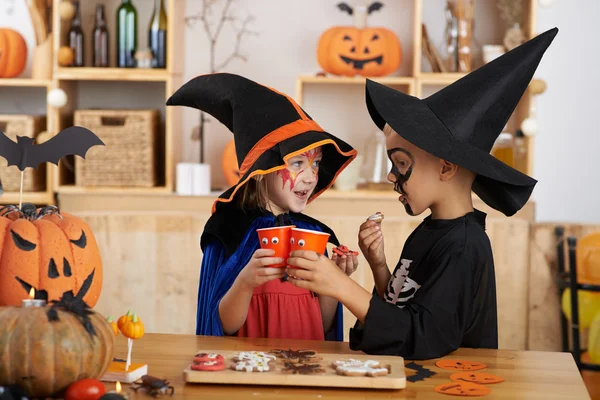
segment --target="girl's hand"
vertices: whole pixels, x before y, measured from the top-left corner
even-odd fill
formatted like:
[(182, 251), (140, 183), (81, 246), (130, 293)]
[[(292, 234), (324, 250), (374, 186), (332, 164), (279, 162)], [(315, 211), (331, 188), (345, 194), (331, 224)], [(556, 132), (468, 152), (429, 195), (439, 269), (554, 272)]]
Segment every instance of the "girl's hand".
[(339, 256), (334, 252), (332, 255), (332, 260), (338, 267), (338, 268), (348, 276), (355, 272), (358, 266), (358, 258), (355, 254), (351, 254)]
[(373, 271), (378, 270), (381, 268), (387, 268), (387, 264), (384, 249), (384, 242), (380, 224), (373, 221), (367, 221), (360, 225), (358, 237), (359, 246), (368, 263)]
[(298, 287), (306, 289), (324, 296), (327, 296), (339, 299), (340, 291), (343, 291), (343, 281), (350, 278), (331, 260), (324, 256), (312, 251), (298, 250), (291, 253), (287, 261), (287, 265), (297, 267), (293, 268), (288, 267), (286, 271), (288, 275), (288, 281)]
[(276, 268), (267, 266), (275, 264), (283, 263), (284, 259), (280, 257), (271, 257), (275, 252), (271, 249), (261, 249), (257, 249), (248, 263), (242, 270), (236, 279), (242, 284), (248, 288), (253, 290), (257, 287), (265, 283), (274, 279), (278, 279), (283, 277), (285, 272), (285, 267)]

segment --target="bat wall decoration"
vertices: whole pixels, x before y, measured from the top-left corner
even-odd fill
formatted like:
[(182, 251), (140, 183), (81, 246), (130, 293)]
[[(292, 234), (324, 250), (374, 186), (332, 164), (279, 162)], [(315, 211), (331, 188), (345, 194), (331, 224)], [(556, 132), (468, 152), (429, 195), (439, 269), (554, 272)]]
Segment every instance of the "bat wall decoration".
[(84, 127), (76, 126), (72, 126), (62, 131), (42, 144), (34, 144), (34, 139), (29, 137), (21, 136), (17, 136), (17, 143), (13, 141), (0, 131), (0, 156), (7, 160), (8, 166), (15, 165), (22, 171), (28, 167), (35, 169), (43, 162), (50, 162), (57, 165), (59, 160), (68, 155), (78, 155), (84, 158), (90, 147), (97, 145), (105, 145), (94, 133)]

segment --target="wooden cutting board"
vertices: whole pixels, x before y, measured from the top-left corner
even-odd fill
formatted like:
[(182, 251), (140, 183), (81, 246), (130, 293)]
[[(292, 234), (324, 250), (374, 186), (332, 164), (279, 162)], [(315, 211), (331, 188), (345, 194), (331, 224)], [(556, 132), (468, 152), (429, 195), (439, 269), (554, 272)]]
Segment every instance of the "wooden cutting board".
[[(191, 366), (194, 354), (190, 355), (190, 364), (184, 370), (184, 382), (193, 383), (239, 385), (268, 385), (291, 386), (331, 387), (350, 388), (383, 389), (402, 389), (406, 387), (406, 379), (403, 358), (391, 356), (347, 355), (320, 353), (315, 354), (322, 359), (306, 361), (307, 364), (319, 364), (325, 372), (305, 374), (284, 372), (286, 360), (279, 357), (276, 358), (269, 371), (257, 372), (236, 371), (229, 367), (234, 363), (233, 358), (238, 355), (239, 351), (231, 351), (199, 350), (198, 353), (219, 354), (224, 358), (225, 369), (218, 371), (202, 371), (192, 370)], [(347, 376), (338, 374), (332, 364), (336, 361), (346, 361), (350, 359), (364, 361), (371, 360), (378, 361), (381, 367), (387, 368), (388, 374), (384, 376)]]

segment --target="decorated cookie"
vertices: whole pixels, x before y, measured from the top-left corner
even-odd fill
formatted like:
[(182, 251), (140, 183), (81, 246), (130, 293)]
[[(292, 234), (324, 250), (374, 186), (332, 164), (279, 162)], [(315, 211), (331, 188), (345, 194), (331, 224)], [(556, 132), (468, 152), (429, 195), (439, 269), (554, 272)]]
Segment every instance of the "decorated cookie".
[(252, 359), (234, 362), (231, 366), (231, 369), (238, 371), (253, 372), (267, 372), (273, 370), (272, 363), (264, 359), (256, 358), (257, 359)]
[(494, 384), (503, 382), (504, 378), (499, 376), (488, 373), (478, 372), (458, 372), (451, 375), (450, 378), (453, 381), (462, 381), (475, 383), (482, 384)]
[(368, 220), (378, 222), (376, 223), (380, 223), (384, 219), (384, 215), (381, 212), (377, 212), (369, 217)]
[(285, 366), (281, 372), (285, 374), (302, 374), (307, 375), (318, 374), (322, 374), (326, 372), (319, 363), (314, 363), (316, 364), (310, 363), (301, 363), (285, 362)]
[(198, 352), (200, 353), (196, 353), (193, 359), (194, 362), (201, 363), (205, 362), (218, 361), (222, 363), (224, 362), (224, 358), (221, 354), (212, 353)]
[(249, 352), (241, 352), (236, 355), (233, 359), (234, 362), (249, 361), (261, 361), (266, 363), (273, 362), (277, 359), (274, 355), (265, 352), (255, 351), (251, 351)]
[(339, 256), (350, 255), (354, 255), (358, 256), (358, 252), (350, 250), (344, 245), (340, 245), (340, 246), (333, 248), (333, 252), (337, 254)]
[(491, 393), (491, 389), (485, 386), (474, 383), (468, 382), (456, 381), (453, 382), (441, 384), (435, 387), (434, 390), (439, 393), (448, 395), (463, 396), (469, 397), (473, 396), (485, 396)]
[(219, 371), (225, 369), (225, 364), (223, 360), (213, 360), (215, 361), (211, 361), (197, 362), (195, 361), (192, 363), (190, 368), (193, 370), (204, 371)]
[(383, 367), (378, 361), (370, 360), (364, 361), (353, 359), (346, 360), (340, 360), (332, 362), (332, 367), (336, 369), (337, 374), (348, 376), (383, 376), (388, 375), (389, 372), (387, 368)]
[(304, 349), (298, 350), (294, 350), (290, 349), (286, 350), (276, 349), (269, 352), (275, 355), (279, 358), (288, 361), (292, 363), (302, 363), (308, 361), (313, 361), (322, 360), (317, 355), (316, 351)]
[(436, 362), (436, 366), (440, 368), (448, 370), (461, 371), (469, 371), (485, 369), (487, 367), (486, 364), (465, 360), (441, 359)]

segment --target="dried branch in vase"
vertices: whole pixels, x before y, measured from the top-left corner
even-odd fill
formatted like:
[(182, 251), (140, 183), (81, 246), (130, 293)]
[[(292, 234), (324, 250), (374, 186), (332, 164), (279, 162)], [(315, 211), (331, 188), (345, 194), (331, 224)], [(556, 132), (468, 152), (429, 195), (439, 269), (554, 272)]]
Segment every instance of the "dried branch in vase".
[[(198, 22), (201, 22), (210, 44), (209, 73), (215, 73), (221, 71), (227, 67), (232, 61), (236, 59), (246, 62), (249, 58), (241, 53), (241, 43), (244, 36), (251, 35), (258, 35), (258, 33), (248, 29), (248, 25), (255, 19), (251, 14), (243, 18), (237, 17), (230, 13), (230, 9), (234, 0), (226, 0), (220, 15), (217, 20), (215, 29), (210, 29), (216, 24), (211, 19), (214, 10), (213, 8), (219, 0), (203, 0), (201, 12), (185, 18), (186, 25), (191, 28)], [(236, 33), (236, 40), (232, 51), (221, 63), (217, 64), (216, 57), (216, 49), (219, 36), (227, 22)], [(208, 121), (203, 112), (200, 112), (200, 124), (192, 133), (192, 140), (196, 140), (200, 142), (200, 163), (204, 163), (204, 153), (203, 149), (204, 141), (204, 124)], [(241, 28), (235, 25), (239, 22), (241, 23)]]

